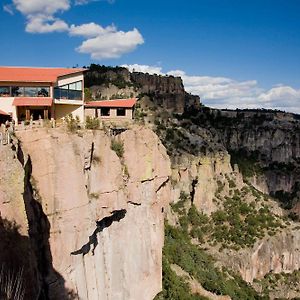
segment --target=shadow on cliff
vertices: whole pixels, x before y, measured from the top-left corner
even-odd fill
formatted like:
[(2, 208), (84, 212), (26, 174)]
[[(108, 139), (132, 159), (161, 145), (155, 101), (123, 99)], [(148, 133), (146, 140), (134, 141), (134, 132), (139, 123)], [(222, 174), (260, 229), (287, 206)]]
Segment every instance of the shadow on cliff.
[(93, 245), (92, 254), (94, 255), (95, 248), (97, 247), (98, 243), (98, 239), (97, 234), (101, 232), (106, 228), (107, 228), (112, 225), (113, 222), (118, 222), (125, 217), (126, 213), (126, 209), (122, 209), (120, 210), (116, 210), (112, 211), (110, 216), (105, 217), (99, 221), (96, 222), (96, 228), (91, 236), (89, 236), (89, 241), (85, 244), (78, 250), (71, 252), (71, 255), (77, 255), (82, 254), (83, 256), (87, 254), (90, 250), (92, 245)]
[[(0, 216), (0, 237), (1, 235), (0, 244), (0, 299), (8, 299), (8, 294), (11, 292), (12, 299), (19, 299), (18, 296), (25, 299), (34, 299), (34, 295), (36, 294), (36, 282), (34, 279), (34, 271), (32, 267), (33, 263), (30, 254), (30, 242), (28, 237), (24, 236), (19, 233), (19, 226), (14, 221), (10, 221)], [(13, 284), (13, 285), (10, 289), (8, 284)]]
[[(26, 299), (53, 300), (78, 299), (77, 295), (74, 291), (68, 290), (65, 286), (65, 279), (53, 268), (51, 251), (49, 243), (50, 231), (50, 224), (47, 217), (43, 211), (42, 205), (40, 203), (41, 200), (37, 190), (33, 185), (31, 180), (32, 168), (31, 158), (29, 156), (24, 166), (25, 175), (24, 178), (24, 192), (23, 196), (28, 222), (29, 228), (28, 232), (31, 251), (31, 257), (34, 262), (35, 276), (36, 276), (35, 280), (37, 288), (36, 296), (31, 298), (24, 298)], [(24, 159), (19, 160), (21, 163), (25, 161)]]

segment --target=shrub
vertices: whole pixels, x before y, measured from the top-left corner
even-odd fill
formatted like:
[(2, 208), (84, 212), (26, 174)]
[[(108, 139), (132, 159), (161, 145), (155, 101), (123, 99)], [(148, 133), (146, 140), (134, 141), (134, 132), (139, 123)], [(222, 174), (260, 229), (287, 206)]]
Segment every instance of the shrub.
[[(241, 277), (230, 271), (225, 268), (220, 269), (215, 266), (213, 258), (204, 251), (195, 245), (192, 244), (186, 232), (166, 224), (165, 233), (165, 244), (163, 250), (164, 261), (168, 264), (176, 264), (178, 265), (192, 276), (207, 290), (219, 295), (229, 295), (233, 300), (248, 299), (262, 299), (253, 288), (240, 278)], [(188, 298), (180, 294), (181, 298), (178, 298), (171, 294), (167, 294), (165, 290), (172, 290), (173, 284), (170, 284), (169, 270), (166, 269), (167, 265), (163, 265), (163, 273), (164, 299), (195, 299), (193, 298)], [(179, 287), (179, 283), (175, 285)], [(175, 286), (173, 290), (177, 290)]]
[(124, 145), (122, 141), (114, 140), (112, 140), (111, 143), (111, 149), (116, 152), (117, 156), (120, 158), (122, 158), (124, 154)]
[(87, 116), (86, 119), (86, 129), (93, 129), (91, 130), (99, 129), (100, 123), (99, 119), (97, 118), (93, 118), (89, 116)]
[(68, 131), (73, 133), (73, 132), (77, 131), (80, 127), (79, 124), (80, 124), (80, 120), (78, 116), (77, 116), (74, 118), (72, 114), (69, 114), (65, 119)]
[(187, 193), (183, 191), (181, 191), (180, 194), (179, 199), (182, 201), (186, 201), (190, 198), (189, 197), (188, 193)]
[(235, 182), (231, 179), (229, 181), (229, 188), (235, 188), (236, 186)]

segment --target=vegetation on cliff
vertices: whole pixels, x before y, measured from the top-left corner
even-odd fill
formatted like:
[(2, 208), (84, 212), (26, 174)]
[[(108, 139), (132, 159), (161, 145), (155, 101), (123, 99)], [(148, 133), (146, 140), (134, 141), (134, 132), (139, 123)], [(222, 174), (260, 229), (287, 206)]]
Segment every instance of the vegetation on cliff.
[(164, 258), (163, 269), (163, 292), (155, 299), (172, 299), (176, 300), (189, 299), (207, 299), (200, 295), (192, 295), (186, 282), (180, 281), (175, 273), (171, 270), (170, 265), (175, 264), (179, 266), (187, 272), (201, 284), (204, 289), (218, 295), (229, 295), (233, 300), (248, 299), (268, 299), (259, 294), (248, 284), (237, 275), (231, 271), (225, 268), (220, 268), (216, 267), (214, 259), (203, 250), (197, 246), (192, 244), (189, 235), (182, 229), (173, 227), (167, 224), (165, 228), (165, 245), (163, 251)]
[[(221, 250), (227, 248), (238, 250), (242, 248), (253, 246), (258, 239), (262, 238), (267, 234), (271, 236), (281, 229), (287, 227), (283, 220), (273, 214), (265, 201), (267, 200), (264, 195), (260, 193), (253, 188), (244, 187), (241, 191), (237, 189), (232, 188), (232, 196), (222, 196), (217, 192), (215, 200), (218, 204), (218, 209), (209, 216), (197, 210), (193, 204), (189, 206), (188, 202), (189, 200), (188, 195), (181, 193), (181, 200), (172, 206), (173, 211), (177, 213), (179, 217), (179, 222), (182, 230), (188, 234), (200, 244), (207, 243), (215, 246), (219, 245)], [(253, 201), (246, 201), (245, 199), (249, 198), (254, 193)]]

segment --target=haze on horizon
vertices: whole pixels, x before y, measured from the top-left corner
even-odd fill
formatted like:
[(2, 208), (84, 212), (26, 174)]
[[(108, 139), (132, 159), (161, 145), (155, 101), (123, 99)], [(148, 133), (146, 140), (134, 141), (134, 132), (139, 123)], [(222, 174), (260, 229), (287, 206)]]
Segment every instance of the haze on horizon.
[(186, 2), (181, 1), (93, 0), (1, 0), (2, 8), (0, 15), (0, 25), (2, 39), (0, 65), (37, 66), (60, 66), (67, 67), (88, 65), (94, 63), (109, 65), (123, 65), (132, 70), (161, 74), (168, 74), (182, 77), (187, 91), (200, 96), (205, 105), (221, 108), (271, 108), (300, 113), (300, 2), (291, 0), (240, 1), (236, 0), (194, 0)]

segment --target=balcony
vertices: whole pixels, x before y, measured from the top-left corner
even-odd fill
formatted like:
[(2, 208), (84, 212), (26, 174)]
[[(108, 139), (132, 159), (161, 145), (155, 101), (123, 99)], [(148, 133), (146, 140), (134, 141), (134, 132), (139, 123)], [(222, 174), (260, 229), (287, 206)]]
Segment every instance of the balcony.
[(74, 90), (56, 87), (54, 89), (54, 98), (55, 104), (82, 104), (82, 99), (83, 101), (82, 95), (82, 91), (78, 90)]

